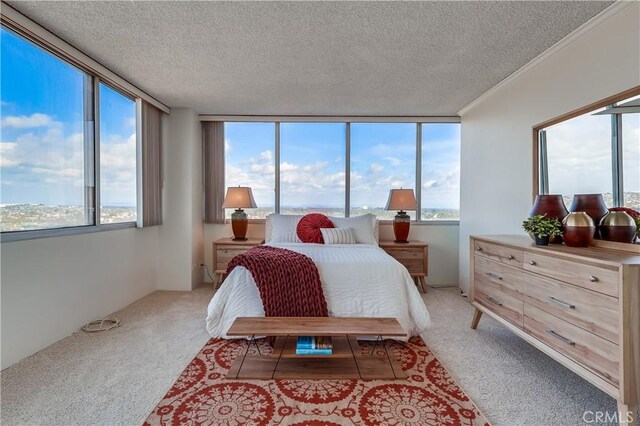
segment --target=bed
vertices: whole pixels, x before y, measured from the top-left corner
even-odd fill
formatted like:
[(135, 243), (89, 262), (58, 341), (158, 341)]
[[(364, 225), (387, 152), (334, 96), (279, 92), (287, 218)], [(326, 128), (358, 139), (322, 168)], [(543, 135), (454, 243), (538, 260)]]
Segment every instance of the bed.
[[(430, 316), (412, 278), (405, 267), (377, 246), (377, 220), (369, 215), (352, 218), (330, 218), (337, 226), (349, 227), (355, 231), (357, 244), (322, 244), (302, 243), (295, 235), (295, 225), (302, 216), (272, 215), (267, 218), (265, 241), (267, 245), (293, 250), (310, 257), (318, 269), (330, 316), (357, 317), (395, 317), (410, 336), (421, 335), (430, 325)], [(225, 334), (237, 316), (265, 316), (258, 289), (250, 272), (242, 267), (236, 267), (227, 277), (210, 302), (206, 322), (207, 331), (214, 337), (229, 338)]]

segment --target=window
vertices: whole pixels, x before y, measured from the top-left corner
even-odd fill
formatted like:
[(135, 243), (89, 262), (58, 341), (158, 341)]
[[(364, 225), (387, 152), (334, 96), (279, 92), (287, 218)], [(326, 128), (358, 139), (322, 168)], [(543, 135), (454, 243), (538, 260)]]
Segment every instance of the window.
[[(351, 216), (355, 216), (368, 213), (374, 214), (381, 219), (393, 219), (397, 211), (386, 211), (385, 207), (389, 196), (389, 190), (393, 188), (410, 188), (415, 190), (416, 178), (416, 123), (353, 123), (351, 129)], [(410, 219), (415, 220), (417, 212), (409, 211)]]
[[(2, 58), (0, 84), (2, 114), (0, 152), (0, 168), (1, 180), (0, 204), (1, 232), (5, 233), (97, 225), (104, 223), (131, 222), (136, 220), (136, 118), (135, 101), (99, 83), (99, 105), (95, 105), (95, 88), (99, 78), (74, 66), (35, 44), (3, 25), (0, 30)], [(94, 117), (99, 112), (100, 133), (95, 136)], [(96, 174), (99, 170), (100, 182), (96, 182)], [(98, 192), (101, 203), (97, 205)]]
[[(275, 212), (275, 123), (233, 123), (229, 122), (224, 124), (225, 146), (225, 187), (236, 186), (247, 186), (251, 187), (258, 208), (252, 209), (246, 209), (247, 217), (254, 219), (263, 219), (268, 215)], [(232, 209), (226, 209), (225, 214), (229, 219), (232, 213)]]
[[(422, 123), (273, 122), (269, 123), (249, 122), (226, 122), (225, 127), (225, 187), (241, 185), (252, 187), (258, 208), (245, 210), (249, 218), (261, 219), (274, 212), (286, 214), (304, 214), (311, 211), (333, 216), (355, 216), (371, 212), (381, 219), (392, 219), (397, 212), (385, 210), (390, 188), (415, 188), (418, 182), (422, 192), (415, 195), (423, 213), (408, 212), (414, 220), (423, 221), (442, 220), (459, 220), (459, 181), (460, 123)], [(418, 147), (422, 148), (422, 158), (418, 158)], [(423, 138), (417, 140), (421, 129)], [(230, 218), (231, 211), (227, 209), (226, 214)]]
[(332, 216), (345, 216), (345, 153), (346, 123), (281, 123), (280, 130), (280, 212), (284, 214), (305, 214), (312, 211)]
[(421, 214), (423, 220), (459, 220), (460, 162), (460, 124), (454, 123), (431, 123), (422, 125), (422, 163)]
[(101, 83), (99, 84), (100, 120), (100, 223), (136, 222), (137, 187), (136, 172), (136, 114), (135, 101)]
[(640, 108), (637, 104), (639, 97), (634, 97), (559, 123), (539, 131), (539, 142), (540, 152), (539, 165), (540, 179), (539, 186), (541, 194), (562, 194), (566, 205), (570, 206), (574, 194), (602, 193), (607, 207), (623, 206), (635, 209), (640, 209), (640, 112)]

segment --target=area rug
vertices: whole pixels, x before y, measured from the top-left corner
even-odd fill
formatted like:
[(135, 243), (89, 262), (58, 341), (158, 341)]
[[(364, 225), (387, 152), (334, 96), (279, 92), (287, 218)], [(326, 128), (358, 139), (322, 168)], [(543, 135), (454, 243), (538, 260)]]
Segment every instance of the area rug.
[[(224, 377), (235, 358), (246, 349), (246, 341), (211, 339), (182, 373), (176, 382), (145, 421), (144, 426), (167, 425), (288, 425), (304, 426), (365, 425), (488, 425), (487, 421), (474, 404), (456, 383), (420, 338), (412, 338), (408, 343), (390, 342), (389, 347), (409, 376), (408, 380), (230, 380)], [(270, 347), (265, 341), (258, 345), (262, 354), (269, 353)], [(363, 353), (375, 349), (366, 344), (361, 344)]]

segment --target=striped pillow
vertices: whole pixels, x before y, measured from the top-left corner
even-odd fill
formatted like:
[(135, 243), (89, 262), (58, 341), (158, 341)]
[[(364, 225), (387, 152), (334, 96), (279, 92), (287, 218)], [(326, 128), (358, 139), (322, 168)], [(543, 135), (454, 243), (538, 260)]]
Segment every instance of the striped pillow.
[(356, 240), (352, 228), (320, 228), (322, 235), (325, 244), (356, 244)]

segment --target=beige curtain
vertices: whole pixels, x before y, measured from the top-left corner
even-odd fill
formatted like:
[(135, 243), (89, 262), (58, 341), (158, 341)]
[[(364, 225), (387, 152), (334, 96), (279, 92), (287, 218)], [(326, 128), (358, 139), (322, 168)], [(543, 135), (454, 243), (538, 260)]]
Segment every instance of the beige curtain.
[(142, 115), (141, 119), (142, 123), (142, 200), (142, 227), (162, 225), (162, 188), (163, 184), (162, 151), (162, 120), (163, 112), (149, 103), (142, 101)]
[(225, 219), (225, 213), (222, 207), (225, 195), (225, 164), (224, 160), (225, 156), (224, 145), (224, 122), (202, 122), (203, 137), (204, 157), (204, 177), (205, 199), (205, 223), (224, 223)]

